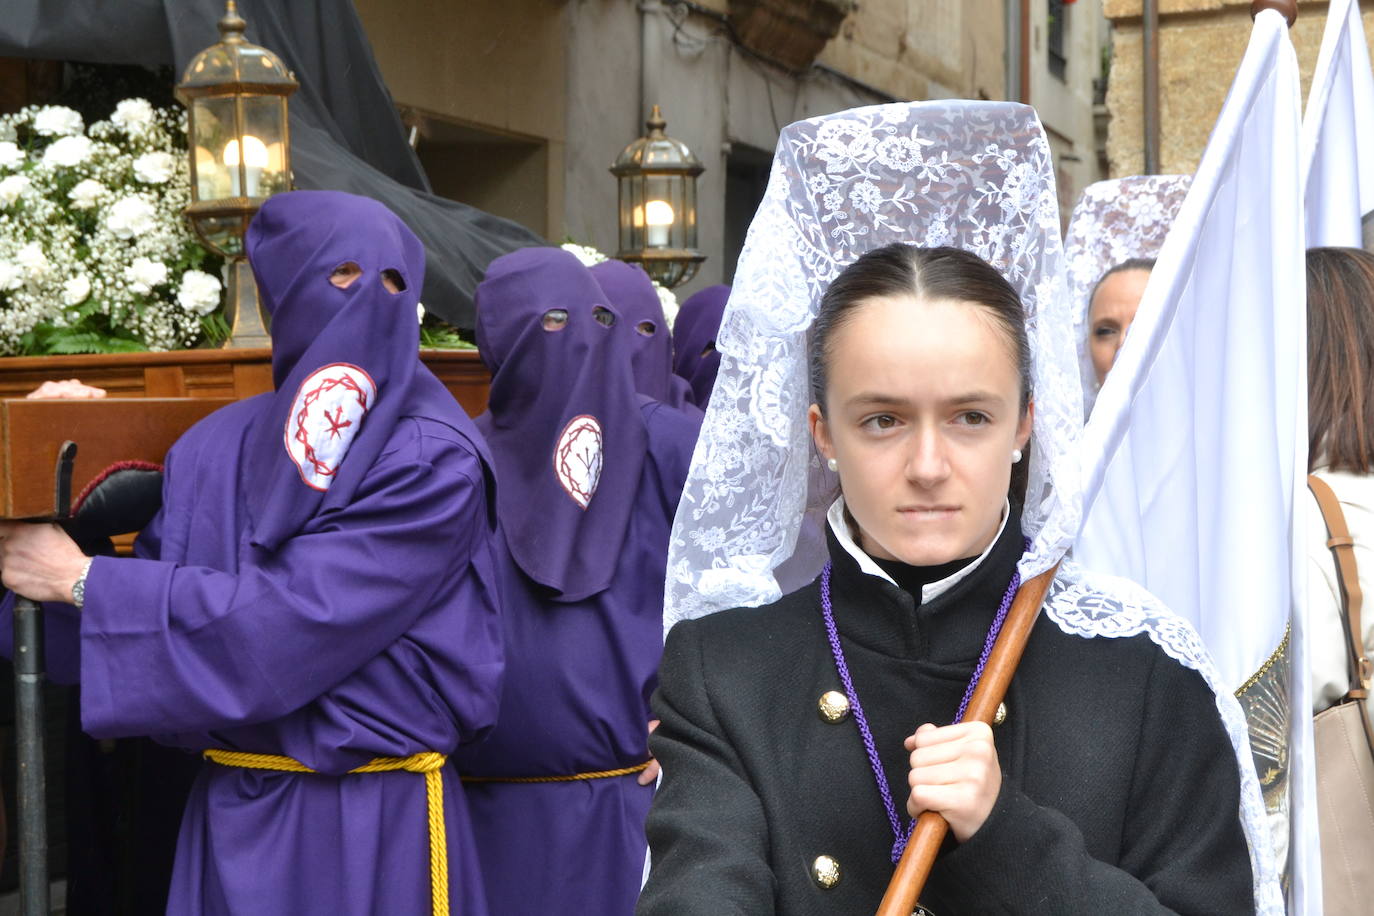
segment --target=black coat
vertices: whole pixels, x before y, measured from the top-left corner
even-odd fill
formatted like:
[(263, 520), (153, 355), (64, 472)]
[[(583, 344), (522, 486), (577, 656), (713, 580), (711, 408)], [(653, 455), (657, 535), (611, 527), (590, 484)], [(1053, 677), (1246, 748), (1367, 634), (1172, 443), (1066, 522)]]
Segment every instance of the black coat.
[[(1146, 637), (1087, 639), (1066, 634), (1042, 614), (1008, 694), (1006, 721), (993, 732), (1004, 777), (996, 806), (980, 830), (964, 844), (946, 843), (921, 900), (933, 914), (1252, 914), (1252, 871), (1240, 818), (1237, 762), (1208, 688), (1199, 675), (1171, 660)], [(853, 715), (832, 725), (818, 714), (818, 697), (841, 687), (820, 614), (819, 584), (814, 583), (767, 607), (729, 611), (675, 626), (667, 641), (654, 708), (662, 723), (649, 743), (664, 772), (648, 821), (653, 868), (637, 909), (639, 916), (873, 914), (891, 876), (892, 834)], [(979, 568), (945, 594), (918, 608), (909, 593), (864, 572), (831, 536), (833, 606), (848, 663), (904, 823), (908, 765), (902, 740), (924, 722), (951, 722), (1022, 546), (1014, 519)], [(813, 862), (823, 854), (839, 862), (840, 880), (827, 890), (813, 876)]]

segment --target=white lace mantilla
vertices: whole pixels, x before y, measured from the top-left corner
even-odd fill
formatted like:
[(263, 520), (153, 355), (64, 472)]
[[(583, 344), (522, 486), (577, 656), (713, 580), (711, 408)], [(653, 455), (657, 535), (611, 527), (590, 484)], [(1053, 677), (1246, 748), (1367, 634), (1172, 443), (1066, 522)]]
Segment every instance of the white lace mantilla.
[(1081, 376), (1085, 395), (1085, 416), (1098, 387), (1087, 344), (1090, 297), (1098, 281), (1108, 270), (1133, 258), (1156, 258), (1191, 184), (1191, 175), (1148, 175), (1126, 177), (1093, 183), (1084, 190), (1073, 211), (1065, 239), (1065, 253), (1070, 291), (1075, 306), (1073, 332), (1080, 355)]
[[(722, 361), (670, 539), (664, 627), (727, 608), (766, 604), (813, 580), (825, 562), (824, 513), (838, 491), (838, 476), (824, 469), (812, 445), (805, 416), (811, 402), (806, 338), (825, 288), (841, 270), (865, 252), (894, 242), (962, 247), (983, 257), (1005, 275), (1025, 304), (1032, 350), (1035, 409), (1029, 484), (1021, 525), (1033, 543), (1019, 567), (1027, 580), (1060, 561), (1078, 530), (1082, 499), (1078, 441), (1084, 414), (1079, 355), (1074, 333), (1081, 310), (1068, 288), (1050, 150), (1035, 110), (1014, 103), (937, 101), (874, 106), (794, 123), (782, 131), (765, 197), (751, 224), (717, 341)], [(1171, 656), (1202, 673), (1217, 694), (1217, 705), (1235, 748), (1242, 785), (1242, 815), (1250, 843), (1259, 913), (1283, 912), (1244, 718), (1235, 698), (1221, 685), (1196, 633), (1141, 588), (1121, 580), (1085, 574), (1066, 562), (1047, 600), (1047, 614), (1067, 633), (1088, 637), (1147, 634)]]

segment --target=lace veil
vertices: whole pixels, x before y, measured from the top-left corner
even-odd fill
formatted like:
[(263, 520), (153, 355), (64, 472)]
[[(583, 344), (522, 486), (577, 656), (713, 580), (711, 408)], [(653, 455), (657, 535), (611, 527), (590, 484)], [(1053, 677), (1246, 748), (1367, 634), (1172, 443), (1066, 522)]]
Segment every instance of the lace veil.
[[(717, 341), (722, 362), (670, 538), (664, 627), (724, 609), (765, 604), (813, 580), (825, 562), (824, 514), (838, 489), (838, 479), (818, 459), (805, 422), (811, 396), (807, 367), (807, 335), (822, 294), (835, 275), (864, 252), (894, 242), (965, 247), (998, 268), (1023, 297), (1032, 347), (1035, 415), (1029, 482), (1022, 524), (1033, 545), (1019, 564), (1025, 579), (1048, 569), (1066, 553), (1079, 527), (1082, 497), (1078, 442), (1083, 408), (1079, 355), (1074, 333), (1080, 308), (1067, 286), (1051, 155), (1039, 118), (1029, 106), (1000, 102), (934, 101), (866, 107), (790, 124), (781, 134), (764, 200), (751, 223)], [(1178, 661), (1201, 672), (1217, 694), (1217, 704), (1236, 751), (1242, 783), (1242, 815), (1250, 842), (1259, 913), (1283, 912), (1243, 713), (1219, 678), (1191, 626), (1134, 583), (1080, 571), (1066, 560), (1050, 590), (1045, 612), (1068, 633), (1086, 636), (1127, 636), (1145, 632)]]
[(1097, 388), (1096, 378), (1087, 344), (1090, 297), (1099, 279), (1111, 268), (1133, 258), (1156, 258), (1191, 183), (1191, 175), (1144, 175), (1096, 182), (1085, 189), (1074, 209), (1064, 242), (1070, 294), (1075, 305), (1073, 332), (1079, 352), (1086, 413), (1091, 407)]

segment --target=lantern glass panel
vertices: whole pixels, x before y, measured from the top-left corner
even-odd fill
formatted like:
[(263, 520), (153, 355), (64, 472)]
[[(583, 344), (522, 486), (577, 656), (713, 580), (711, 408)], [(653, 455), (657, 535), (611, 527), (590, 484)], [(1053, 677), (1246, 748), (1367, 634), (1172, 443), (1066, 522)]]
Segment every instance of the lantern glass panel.
[(650, 175), (645, 178), (645, 199), (643, 207), (643, 220), (645, 228), (644, 248), (663, 248), (676, 247), (677, 241), (674, 230), (678, 222), (682, 202), (676, 186), (681, 183), (674, 176)]
[(683, 248), (695, 249), (698, 241), (697, 222), (696, 179), (682, 178), (683, 194), (683, 204), (681, 224), (683, 228)]
[(252, 83), (266, 83), (295, 82), (277, 56), (266, 49), (255, 45), (245, 44), (239, 46), (239, 69), (241, 81)]
[(196, 98), (192, 104), (192, 112), (195, 183), (193, 187), (196, 200), (215, 200), (233, 196), (239, 180), (236, 169), (231, 170), (224, 158), (225, 149), (236, 137), (236, 109), (234, 97), (210, 97)]
[(205, 86), (221, 83), (229, 83), (237, 81), (237, 71), (233, 57), (225, 45), (215, 45), (202, 52), (193, 62), (185, 76), (185, 82), (196, 86)]
[[(244, 129), (241, 139), (241, 156), (245, 182), (245, 197), (264, 198), (287, 189), (288, 177), (285, 149), (285, 100), (279, 96), (244, 96), (242, 100), (244, 119)], [(237, 146), (232, 152), (239, 153)]]
[(213, 247), (227, 256), (234, 257), (243, 254), (242, 236), (246, 228), (243, 217), (237, 216), (206, 217), (193, 217), (204, 239)]

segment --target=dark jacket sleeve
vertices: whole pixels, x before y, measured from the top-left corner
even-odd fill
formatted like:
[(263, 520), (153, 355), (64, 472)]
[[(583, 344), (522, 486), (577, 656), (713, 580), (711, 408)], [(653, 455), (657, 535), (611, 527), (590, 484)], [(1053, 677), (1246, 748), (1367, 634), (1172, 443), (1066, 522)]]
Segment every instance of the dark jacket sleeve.
[(650, 740), (651, 751), (663, 766), (663, 780), (654, 799), (647, 823), (652, 868), (636, 910), (637, 916), (765, 916), (774, 912), (775, 891), (768, 856), (768, 828), (761, 802), (745, 776), (739, 760), (716, 717), (710, 701), (700, 628), (690, 621), (675, 626), (667, 639), (653, 709), (662, 722)]
[(1253, 914), (1253, 885), (1247, 845), (1239, 817), (1239, 779), (1235, 755), (1217, 712), (1213, 695), (1199, 675), (1156, 651), (1151, 672), (1118, 868), (1090, 857), (1078, 826), (1059, 811), (1037, 804), (1006, 778), (990, 818), (975, 835), (943, 857), (928, 892), (960, 903), (961, 911), (995, 914), (1042, 912), (1061, 914)]

